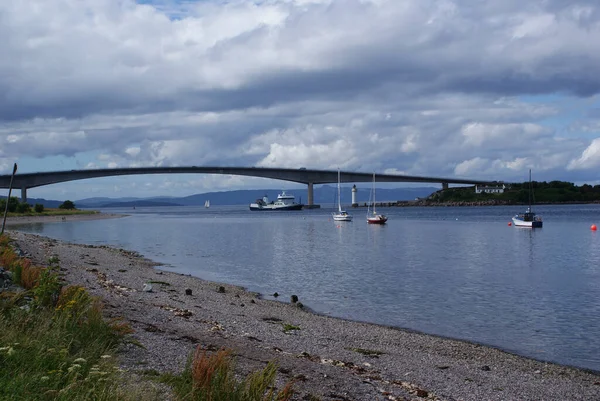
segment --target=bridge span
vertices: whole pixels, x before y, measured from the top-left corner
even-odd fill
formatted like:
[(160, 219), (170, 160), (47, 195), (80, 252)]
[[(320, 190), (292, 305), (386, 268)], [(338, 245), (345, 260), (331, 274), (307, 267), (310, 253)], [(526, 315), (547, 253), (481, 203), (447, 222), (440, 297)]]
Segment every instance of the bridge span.
[[(250, 176), (267, 178), (306, 184), (308, 188), (308, 207), (313, 206), (313, 185), (318, 184), (337, 183), (338, 177), (338, 170), (326, 170), (254, 167), (203, 167), (192, 166), (188, 167), (142, 167), (56, 171), (18, 174), (14, 175), (13, 187), (21, 190), (21, 201), (27, 201), (27, 189), (47, 185), (70, 181), (112, 176), (155, 174), (216, 174)], [(443, 188), (447, 188), (449, 184), (486, 185), (497, 181), (485, 181), (460, 178), (447, 178), (390, 174), (376, 174), (376, 182), (408, 182), (441, 183)], [(358, 182), (370, 182), (373, 178), (372, 173), (340, 171), (340, 180), (345, 183)], [(9, 188), (11, 175), (0, 175), (0, 188)]]

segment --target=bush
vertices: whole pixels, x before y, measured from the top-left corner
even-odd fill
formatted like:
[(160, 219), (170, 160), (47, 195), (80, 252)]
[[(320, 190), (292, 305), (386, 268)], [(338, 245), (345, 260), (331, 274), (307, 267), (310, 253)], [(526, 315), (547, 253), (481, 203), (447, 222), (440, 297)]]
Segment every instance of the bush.
[(10, 197), (10, 198), (8, 201), (8, 212), (14, 213), (15, 212), (16, 212), (19, 205), (19, 201), (17, 197)]
[(72, 210), (76, 208), (75, 205), (72, 201), (68, 200), (65, 200), (59, 207), (59, 209)]
[(34, 207), (35, 212), (38, 213), (42, 213), (44, 210), (44, 205), (42, 204), (36, 203)]
[(24, 202), (26, 203), (20, 203), (17, 205), (16, 212), (19, 213), (27, 213), (31, 212), (31, 207), (28, 203)]
[(161, 377), (161, 381), (172, 386), (175, 392), (183, 399), (194, 401), (233, 401), (237, 400), (252, 401), (289, 401), (293, 395), (292, 382), (288, 382), (281, 390), (277, 391), (274, 386), (278, 366), (273, 362), (269, 362), (265, 368), (255, 372), (240, 381), (235, 375), (231, 351), (223, 349), (212, 355), (208, 355), (206, 351), (199, 346), (196, 350), (182, 374), (177, 376), (166, 374)]

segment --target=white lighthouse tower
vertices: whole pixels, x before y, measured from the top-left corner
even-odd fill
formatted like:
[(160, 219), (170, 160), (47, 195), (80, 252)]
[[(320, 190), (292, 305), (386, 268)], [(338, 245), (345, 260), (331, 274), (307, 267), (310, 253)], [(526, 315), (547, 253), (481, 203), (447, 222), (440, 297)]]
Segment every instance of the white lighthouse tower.
[(352, 207), (358, 207), (358, 202), (357, 204), (356, 198), (357, 190), (356, 185), (353, 185), (352, 190)]

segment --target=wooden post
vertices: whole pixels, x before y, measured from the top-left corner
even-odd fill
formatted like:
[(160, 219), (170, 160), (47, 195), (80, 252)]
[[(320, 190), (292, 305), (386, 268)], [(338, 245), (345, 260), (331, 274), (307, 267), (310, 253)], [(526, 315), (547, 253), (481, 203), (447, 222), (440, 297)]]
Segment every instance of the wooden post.
[(13, 170), (9, 186), (9, 191), (8, 196), (6, 200), (6, 204), (3, 219), (2, 227), (0, 233), (0, 235), (3, 235), (5, 227), (6, 218), (8, 209), (8, 205), (10, 200), (14, 175), (16, 174), (17, 169), (17, 165), (15, 162), (14, 165)]

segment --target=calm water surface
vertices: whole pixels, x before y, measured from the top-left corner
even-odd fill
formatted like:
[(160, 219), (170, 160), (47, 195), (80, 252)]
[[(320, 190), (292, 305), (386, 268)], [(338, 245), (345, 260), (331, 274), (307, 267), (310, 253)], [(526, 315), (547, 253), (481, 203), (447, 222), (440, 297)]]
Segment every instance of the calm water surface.
[(76, 243), (105, 244), (138, 251), (164, 265), (164, 269), (193, 275), (206, 279), (240, 285), (267, 295), (278, 291), (287, 302), (290, 294), (297, 294), (305, 305), (319, 312), (345, 318), (413, 329), (429, 333), (483, 343), (539, 359), (600, 370), (600, 234), (589, 230), (591, 224), (600, 224), (600, 205), (538, 206), (535, 211), (544, 216), (545, 228), (533, 230), (507, 227), (511, 216), (521, 211), (521, 207), (436, 208), (392, 208), (381, 210), (391, 218), (386, 226), (372, 226), (365, 223), (365, 209), (353, 209), (355, 222), (331, 222), (329, 209), (292, 212), (250, 212), (244, 207), (202, 207), (111, 209), (105, 211), (132, 214), (125, 218), (84, 222), (23, 225), (18, 229)]

